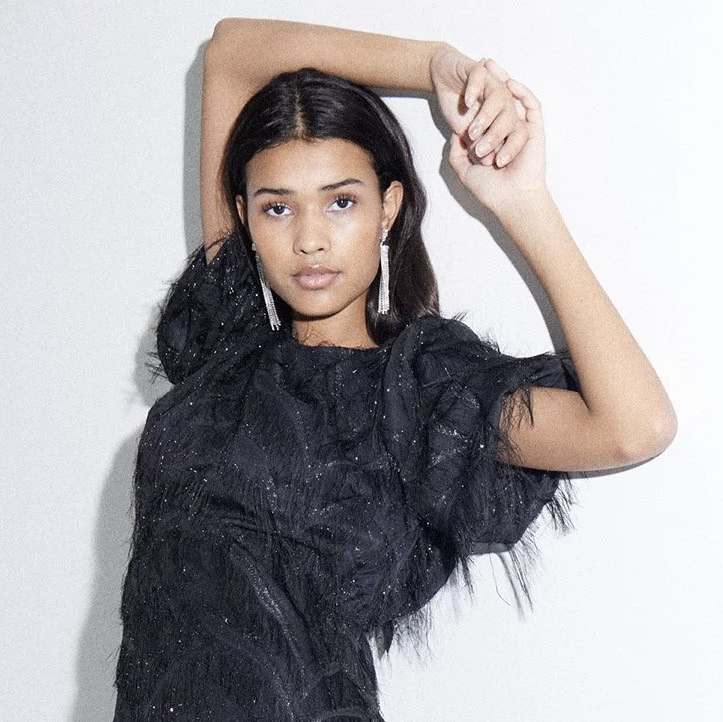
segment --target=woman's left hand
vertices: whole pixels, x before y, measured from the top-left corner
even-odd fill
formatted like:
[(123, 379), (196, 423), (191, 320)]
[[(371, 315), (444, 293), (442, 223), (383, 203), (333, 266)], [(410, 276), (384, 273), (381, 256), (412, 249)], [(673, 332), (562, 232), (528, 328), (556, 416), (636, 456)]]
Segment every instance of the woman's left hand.
[(543, 119), (540, 103), (530, 90), (520, 83), (511, 79), (507, 73), (493, 61), (489, 60), (484, 64), (488, 71), (505, 84), (516, 101), (518, 118), (525, 129), (527, 141), (520, 150), (515, 146), (509, 149), (507, 141), (497, 149), (494, 161), (488, 156), (478, 159), (464, 134), (456, 130), (452, 136), (449, 160), (452, 167), (462, 182), (479, 201), (497, 215), (507, 206), (515, 203), (534, 193), (547, 190), (545, 175), (545, 139)]

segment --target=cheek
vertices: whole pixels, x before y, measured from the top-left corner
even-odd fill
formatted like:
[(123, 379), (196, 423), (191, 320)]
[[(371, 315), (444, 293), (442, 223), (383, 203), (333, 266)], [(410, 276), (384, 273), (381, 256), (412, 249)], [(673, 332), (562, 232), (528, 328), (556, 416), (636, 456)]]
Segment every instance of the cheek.
[(272, 219), (258, 211), (249, 217), (247, 227), (252, 240), (262, 259), (271, 259), (283, 253), (288, 234), (288, 224), (279, 219)]
[(374, 241), (370, 243), (360, 244), (355, 250), (350, 266), (353, 270), (352, 275), (356, 285), (362, 287), (368, 287), (374, 280), (378, 272), (380, 264), (379, 244)]
[(259, 258), (263, 266), (264, 274), (272, 286), (276, 285), (278, 279), (281, 271), (285, 264), (285, 255), (283, 251), (283, 245), (277, 235), (268, 238), (266, 234), (256, 232), (251, 235), (256, 251), (254, 258), (254, 262)]

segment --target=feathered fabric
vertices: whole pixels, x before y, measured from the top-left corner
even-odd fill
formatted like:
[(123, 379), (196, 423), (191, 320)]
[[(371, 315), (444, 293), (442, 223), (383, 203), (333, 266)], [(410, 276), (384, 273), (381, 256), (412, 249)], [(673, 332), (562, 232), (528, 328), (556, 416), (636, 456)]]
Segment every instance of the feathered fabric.
[(545, 506), (561, 519), (557, 475), (499, 463), (495, 455), (506, 439), (499, 420), (503, 401), (510, 393), (536, 385), (567, 387), (573, 383), (565, 364), (554, 355), (522, 359), (506, 357), (459, 322), (426, 316), (411, 323), (398, 336), (373, 349), (302, 346), (287, 333), (268, 330), (258, 281), (239, 238), (232, 235), (209, 265), (199, 249), (170, 293), (158, 328), (158, 353), (173, 388), (151, 408), (139, 448), (135, 482), (136, 513), (133, 546), (122, 599), (123, 640), (118, 664), (116, 722), (317, 722), (334, 720), (380, 722), (370, 638), (380, 632), (384, 643), (416, 613), (480, 545), (515, 545)]

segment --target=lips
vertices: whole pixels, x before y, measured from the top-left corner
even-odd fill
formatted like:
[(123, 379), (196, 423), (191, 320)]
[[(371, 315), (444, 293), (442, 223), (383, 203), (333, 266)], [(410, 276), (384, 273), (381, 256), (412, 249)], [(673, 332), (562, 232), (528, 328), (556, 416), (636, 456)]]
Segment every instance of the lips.
[(340, 273), (322, 265), (315, 265), (303, 268), (292, 276), (298, 285), (305, 290), (314, 290), (323, 289), (330, 285)]

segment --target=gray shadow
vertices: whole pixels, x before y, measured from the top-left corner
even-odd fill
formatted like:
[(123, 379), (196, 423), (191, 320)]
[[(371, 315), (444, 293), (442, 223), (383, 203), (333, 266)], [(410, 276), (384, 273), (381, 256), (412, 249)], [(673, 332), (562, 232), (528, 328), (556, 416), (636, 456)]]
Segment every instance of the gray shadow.
[[(133, 527), (132, 498), (132, 483), (138, 443), (142, 429), (138, 428), (131, 436), (121, 443), (104, 483), (99, 505), (95, 533), (95, 566), (89, 610), (83, 627), (76, 654), (76, 696), (67, 722), (107, 722), (114, 717), (114, 677), (122, 631), (119, 613), (122, 586), (128, 559)], [(170, 387), (168, 381), (154, 373), (155, 360), (151, 353), (155, 346), (155, 328), (158, 314), (154, 309), (149, 315), (147, 327), (139, 341), (132, 378), (132, 396), (140, 399), (145, 406), (149, 406)]]
[(187, 255), (191, 254), (202, 242), (202, 231), (200, 211), (200, 157), (201, 135), (201, 108), (203, 69), (203, 57), (208, 41), (200, 46), (185, 76), (185, 111), (184, 134), (183, 191), (184, 227)]
[(121, 635), (121, 628), (118, 610), (123, 576), (127, 561), (132, 528), (131, 499), (131, 481), (139, 431), (123, 442), (115, 456), (111, 469), (105, 481), (98, 510), (98, 519), (95, 532), (95, 567), (90, 608), (80, 638), (76, 659), (76, 694), (73, 708), (68, 718), (69, 722), (107, 722), (113, 718), (114, 694), (113, 681)]
[[(133, 527), (132, 502), (132, 483), (138, 444), (141, 428), (121, 443), (103, 485), (95, 534), (95, 566), (90, 605), (76, 653), (76, 694), (68, 722), (107, 722), (113, 718), (115, 702), (114, 677), (122, 631), (119, 613), (122, 587), (128, 560)], [(199, 48), (185, 76), (184, 154), (183, 161), (183, 203), (185, 246), (188, 256), (202, 241), (200, 213), (200, 125), (204, 43)], [(132, 376), (134, 391), (148, 408), (171, 387), (168, 381), (153, 372), (157, 364), (153, 355), (158, 309), (150, 313), (146, 328), (138, 344), (135, 367)], [(159, 307), (164, 298), (159, 298)]]
[(563, 351), (566, 346), (561, 327), (548, 297), (531, 269), (520, 252), (503, 229), (496, 217), (476, 200), (460, 182), (448, 161), (450, 130), (434, 95), (409, 92), (405, 93), (393, 93), (377, 89), (378, 93), (384, 97), (412, 97), (426, 99), (432, 119), (441, 136), (446, 140), (440, 161), (439, 172), (451, 194), (463, 210), (483, 225), (520, 275), (540, 310), (555, 350)]
[(495, 242), (505, 254), (521, 277), (530, 292), (542, 315), (555, 350), (562, 351), (567, 347), (562, 329), (548, 297), (533, 272), (520, 252), (503, 229), (496, 217), (476, 200), (472, 196), (462, 184), (447, 160), (450, 147), (449, 140), (449, 130), (436, 99), (430, 97), (429, 102), (431, 115), (436, 126), (446, 140), (440, 165), (440, 174), (453, 197), (466, 212), (485, 226)]
[[(114, 677), (122, 633), (119, 611), (123, 581), (128, 560), (133, 527), (132, 498), (132, 485), (138, 442), (143, 429), (139, 429), (121, 443), (103, 485), (95, 532), (95, 565), (90, 604), (77, 649), (75, 662), (76, 694), (68, 722), (107, 722), (113, 718), (115, 702)], [(204, 43), (198, 50), (185, 76), (185, 102), (183, 168), (183, 204), (185, 247), (188, 256), (201, 243), (200, 196), (200, 125)], [(148, 407), (171, 387), (169, 382), (155, 372), (158, 360), (154, 357), (156, 325), (162, 298), (158, 298), (159, 307), (151, 312), (144, 332), (139, 340), (132, 377), (132, 394)]]

